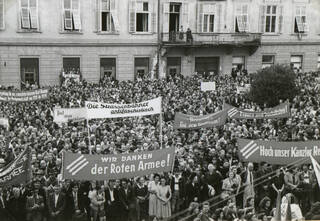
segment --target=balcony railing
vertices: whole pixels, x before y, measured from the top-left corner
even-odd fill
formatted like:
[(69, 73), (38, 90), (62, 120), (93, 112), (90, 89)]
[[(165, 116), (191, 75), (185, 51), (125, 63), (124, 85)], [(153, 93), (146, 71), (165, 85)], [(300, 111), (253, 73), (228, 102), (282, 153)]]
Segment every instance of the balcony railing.
[(190, 38), (190, 33), (189, 35), (185, 32), (172, 32), (168, 33), (162, 33), (162, 43), (166, 45), (174, 44), (174, 45), (178, 44), (185, 45), (197, 45), (218, 44), (216, 45), (225, 44), (229, 45), (246, 44), (250, 44), (259, 45), (261, 42), (261, 33), (191, 33), (192, 38)]

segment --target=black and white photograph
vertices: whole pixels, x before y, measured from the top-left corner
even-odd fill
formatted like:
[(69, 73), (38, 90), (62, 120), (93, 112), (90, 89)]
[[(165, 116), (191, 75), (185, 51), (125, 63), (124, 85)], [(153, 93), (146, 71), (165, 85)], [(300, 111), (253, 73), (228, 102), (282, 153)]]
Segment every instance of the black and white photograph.
[(320, 220), (320, 0), (0, 0), (0, 221), (297, 221)]

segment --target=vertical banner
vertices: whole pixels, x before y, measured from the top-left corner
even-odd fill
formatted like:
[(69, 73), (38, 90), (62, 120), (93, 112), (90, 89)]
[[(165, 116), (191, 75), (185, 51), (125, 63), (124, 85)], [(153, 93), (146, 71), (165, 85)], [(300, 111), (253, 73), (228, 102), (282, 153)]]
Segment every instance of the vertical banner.
[(76, 154), (65, 152), (63, 156), (63, 179), (84, 180), (101, 180), (112, 179), (131, 178), (137, 176), (142, 176), (154, 173), (167, 172), (172, 171), (175, 154), (175, 148), (166, 148), (164, 149), (127, 154), (107, 155)]

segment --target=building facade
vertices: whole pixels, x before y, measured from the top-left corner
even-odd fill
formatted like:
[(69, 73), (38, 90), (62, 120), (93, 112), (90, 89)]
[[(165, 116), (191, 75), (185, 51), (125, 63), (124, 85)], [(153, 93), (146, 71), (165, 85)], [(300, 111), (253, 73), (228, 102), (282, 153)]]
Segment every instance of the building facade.
[[(62, 68), (73, 68), (80, 69), (83, 77), (89, 81), (97, 82), (103, 75), (111, 75), (120, 80), (134, 80), (135, 76), (149, 73), (153, 74), (156, 69), (158, 42), (161, 46), (159, 71), (160, 77), (170, 74), (181, 73), (188, 76), (196, 72), (230, 74), (232, 68), (246, 70), (250, 72), (277, 63), (291, 64), (296, 70), (311, 71), (320, 67), (320, 0), (160, 0), (160, 10), (157, 0), (0, 0), (0, 85), (19, 86), (27, 81), (37, 83), (41, 86), (58, 84)], [(158, 24), (160, 25), (160, 41), (158, 41)], [(158, 23), (158, 12), (160, 19)]]

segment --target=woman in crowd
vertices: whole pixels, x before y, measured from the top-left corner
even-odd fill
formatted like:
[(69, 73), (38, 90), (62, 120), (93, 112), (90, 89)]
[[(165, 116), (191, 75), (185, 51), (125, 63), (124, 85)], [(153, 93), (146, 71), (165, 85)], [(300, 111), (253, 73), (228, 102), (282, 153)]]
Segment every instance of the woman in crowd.
[(146, 221), (148, 218), (148, 197), (149, 195), (147, 186), (145, 185), (145, 181), (144, 177), (138, 177), (135, 188), (135, 194), (137, 202), (137, 217), (138, 221)]
[(158, 186), (159, 188), (160, 175), (154, 173), (153, 180), (149, 182), (148, 186), (149, 196), (149, 215), (152, 220), (155, 216), (157, 216), (157, 206), (158, 200), (157, 196)]
[(91, 206), (93, 221), (106, 221), (105, 205), (104, 205), (106, 201), (105, 196), (103, 189), (99, 186), (96, 186), (96, 191), (92, 193), (91, 198)]
[(238, 190), (238, 188), (240, 184), (236, 178), (234, 172), (231, 170), (230, 170), (227, 178), (223, 180), (222, 189), (223, 193), (222, 191), (221, 197), (222, 199), (226, 199), (230, 197), (232, 201), (232, 202), (236, 203), (235, 195)]
[(264, 214), (268, 216), (271, 216), (272, 207), (271, 206), (271, 199), (269, 197), (265, 197), (260, 201), (259, 205), (259, 209), (258, 210), (259, 214)]
[(166, 219), (170, 217), (171, 215), (171, 206), (170, 201), (172, 196), (171, 189), (169, 185), (167, 185), (167, 182), (165, 178), (166, 177), (162, 177), (160, 181), (160, 186), (159, 184), (157, 192), (156, 194), (158, 199), (157, 208), (157, 217), (161, 219)]

